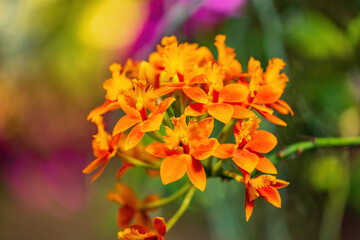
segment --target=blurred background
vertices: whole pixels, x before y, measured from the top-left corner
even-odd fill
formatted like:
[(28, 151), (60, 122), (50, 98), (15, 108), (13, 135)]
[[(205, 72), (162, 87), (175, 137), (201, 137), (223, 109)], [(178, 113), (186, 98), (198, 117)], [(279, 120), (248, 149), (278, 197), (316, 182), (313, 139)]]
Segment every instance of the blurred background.
[[(181, 41), (197, 42), (210, 48), (215, 55), (214, 38), (219, 33), (227, 35), (227, 44), (234, 48), (238, 58), (245, 69), (250, 55), (261, 60), (264, 68), (271, 57), (281, 57), (287, 62), (286, 71), (290, 79), (284, 98), (294, 109), (295, 117), (282, 117), (289, 125), (285, 128), (266, 123), (261, 125), (279, 138), (278, 150), (289, 144), (312, 137), (331, 137), (360, 136), (360, 0), (287, 0), (76, 0), (0, 0), (0, 239), (8, 240), (29, 239), (76, 239), (80, 240), (117, 239), (116, 213), (118, 206), (106, 200), (106, 193), (113, 188), (116, 170), (122, 164), (114, 159), (96, 182), (89, 184), (89, 176), (82, 175), (81, 170), (93, 159), (91, 145), (92, 136), (97, 128), (85, 120), (89, 111), (103, 102), (104, 96), (102, 82), (110, 77), (108, 66), (114, 62), (125, 63), (126, 58), (145, 59), (164, 35), (176, 34)], [(360, 148), (318, 149), (284, 160), (278, 166), (278, 178), (290, 181), (292, 185), (280, 191), (283, 209), (277, 209), (263, 200), (256, 200), (253, 217), (246, 224), (244, 210), (244, 187), (235, 182), (223, 183), (216, 179), (209, 180), (204, 194), (197, 193), (190, 209), (165, 238), (170, 240), (183, 239), (215, 240), (222, 239), (356, 239), (360, 234)], [(154, 191), (164, 196), (174, 191), (181, 183), (175, 183), (163, 188), (159, 179), (148, 180), (142, 169), (133, 169), (124, 176), (124, 181), (134, 188), (140, 198)], [(179, 202), (155, 213), (168, 219), (177, 209)]]

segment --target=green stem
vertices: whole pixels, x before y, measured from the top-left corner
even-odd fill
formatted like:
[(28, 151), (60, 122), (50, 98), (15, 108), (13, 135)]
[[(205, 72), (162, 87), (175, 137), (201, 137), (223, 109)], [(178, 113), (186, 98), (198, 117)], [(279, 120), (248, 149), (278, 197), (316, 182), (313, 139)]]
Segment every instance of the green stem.
[(158, 131), (154, 131), (152, 132), (148, 132), (149, 137), (150, 136), (155, 140), (159, 141), (160, 142), (164, 142), (163, 137)]
[(217, 176), (218, 173), (222, 167), (227, 161), (229, 159), (218, 159), (218, 160), (212, 169), (211, 175), (213, 176)]
[(132, 164), (138, 167), (143, 167), (149, 169), (159, 170), (160, 169), (160, 165), (158, 163), (154, 164), (149, 164), (144, 162), (140, 160), (127, 155), (126, 154), (121, 152), (117, 152), (116, 155), (119, 158), (123, 159), (127, 162)]
[(191, 183), (187, 183), (176, 192), (168, 197), (160, 199), (161, 200), (155, 201), (140, 207), (139, 210), (148, 210), (155, 209), (168, 204), (175, 201), (176, 200), (188, 191), (188, 190), (191, 186)]
[(164, 122), (165, 126), (170, 127), (171, 127), (172, 123), (171, 125), (171, 122), (168, 111), (171, 111), (171, 115), (174, 116), (174, 112), (171, 106), (170, 106), (167, 111), (166, 110), (163, 114), (164, 118)]
[(224, 170), (223, 172), (222, 170), (222, 176), (225, 177), (236, 180), (237, 181), (240, 183), (244, 184), (244, 177), (239, 174), (236, 173), (228, 170)]
[(198, 122), (202, 121), (203, 120), (209, 116), (208, 112), (206, 112), (206, 113), (202, 115), (198, 118)]
[(273, 154), (268, 157), (270, 161), (271, 161), (275, 164), (282, 160), (283, 159), (294, 154), (299, 154), (306, 151), (318, 148), (344, 147), (355, 146), (360, 145), (360, 137), (348, 137), (344, 138), (314, 138), (313, 140), (309, 141), (304, 141), (296, 143), (295, 143), (287, 147), (286, 149)]
[(196, 190), (197, 189), (193, 186), (192, 186), (186, 195), (179, 209), (178, 210), (167, 223), (167, 230), (168, 232), (179, 219), (182, 216), (189, 206), (191, 202), (193, 196)]
[(229, 123), (225, 124), (221, 131), (218, 135), (217, 138), (219, 142), (219, 143), (223, 143), (227, 140), (231, 133), (233, 128), (236, 123), (236, 119), (233, 118)]

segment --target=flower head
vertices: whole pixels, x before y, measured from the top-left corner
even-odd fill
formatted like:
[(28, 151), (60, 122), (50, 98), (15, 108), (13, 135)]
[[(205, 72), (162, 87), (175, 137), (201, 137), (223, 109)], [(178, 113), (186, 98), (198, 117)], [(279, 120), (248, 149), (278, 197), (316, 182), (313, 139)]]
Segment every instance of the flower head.
[(281, 199), (279, 193), (277, 189), (285, 187), (290, 183), (282, 180), (276, 179), (276, 177), (271, 175), (262, 175), (256, 178), (251, 178), (246, 185), (245, 194), (245, 202), (246, 220), (247, 222), (252, 214), (254, 204), (254, 200), (260, 196), (270, 203), (276, 207), (281, 208)]
[(90, 163), (83, 171), (83, 173), (87, 174), (92, 172), (101, 166), (100, 170), (90, 179), (93, 181), (99, 177), (112, 157), (114, 157), (119, 146), (119, 142), (120, 140), (121, 134), (114, 135), (113, 137), (105, 130), (105, 126), (103, 122), (103, 117), (97, 115), (92, 118), (92, 121), (96, 124), (98, 129), (98, 133), (92, 137), (94, 137), (92, 144), (94, 155), (97, 158)]
[(118, 239), (121, 240), (164, 240), (164, 236), (166, 233), (166, 224), (163, 218), (157, 217), (155, 217), (153, 221), (153, 225), (152, 229), (141, 225), (133, 225), (127, 228), (126, 228), (122, 231), (118, 232)]
[[(119, 120), (116, 124), (113, 130), (113, 136), (125, 131), (133, 126), (134, 126), (130, 132), (125, 142), (125, 151), (133, 147), (140, 142), (145, 133), (148, 132), (159, 130), (163, 119), (162, 113), (164, 113), (169, 106), (175, 101), (175, 98), (170, 97), (165, 99), (157, 106), (156, 105), (153, 97), (151, 97), (151, 93), (152, 89), (147, 85), (146, 81), (134, 80), (134, 90), (129, 91), (125, 94), (119, 96), (118, 101), (122, 109), (126, 114), (126, 115)], [(148, 115), (147, 113), (147, 109), (152, 112)]]
[(220, 158), (230, 158), (231, 156), (234, 162), (245, 175), (245, 184), (249, 180), (250, 174), (255, 168), (265, 173), (276, 174), (277, 172), (275, 166), (261, 153), (266, 153), (272, 150), (277, 145), (277, 138), (272, 134), (263, 130), (258, 130), (260, 119), (254, 117), (246, 121), (241, 121), (237, 122), (234, 128), (234, 133), (236, 144), (232, 144), (228, 143), (224, 144), (220, 144), (214, 152), (214, 156)]
[(184, 115), (179, 118), (173, 118), (174, 130), (167, 128), (167, 135), (165, 138), (165, 143), (154, 143), (146, 147), (145, 151), (155, 156), (164, 158), (160, 168), (160, 175), (162, 181), (165, 185), (178, 180), (184, 176), (186, 172), (190, 180), (199, 190), (204, 191), (206, 183), (206, 177), (204, 169), (200, 161), (210, 157), (217, 144), (217, 139), (209, 137), (213, 129), (213, 118), (209, 118), (197, 123), (193, 120), (190, 120), (189, 124), (186, 124), (186, 119)]
[(147, 204), (160, 199), (160, 196), (153, 194), (145, 197), (143, 201), (139, 201), (136, 195), (131, 188), (126, 185), (122, 183), (116, 183), (115, 187), (115, 191), (109, 191), (107, 197), (109, 201), (115, 202), (121, 205), (118, 211), (117, 218), (117, 224), (119, 228), (125, 228), (129, 226), (134, 218), (137, 225), (141, 225), (147, 227), (151, 227), (151, 221), (147, 213), (148, 210), (141, 210), (141, 207)]

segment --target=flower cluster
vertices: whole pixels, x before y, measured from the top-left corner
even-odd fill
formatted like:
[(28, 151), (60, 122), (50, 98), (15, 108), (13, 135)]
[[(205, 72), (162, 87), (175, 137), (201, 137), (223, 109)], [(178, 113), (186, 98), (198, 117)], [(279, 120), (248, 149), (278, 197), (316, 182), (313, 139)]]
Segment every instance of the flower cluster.
[[(187, 193), (185, 199), (189, 200), (196, 189), (205, 191), (207, 178), (218, 177), (237, 180), (245, 185), (245, 203), (246, 221), (251, 217), (254, 200), (260, 196), (276, 207), (281, 207), (281, 200), (277, 189), (287, 186), (288, 182), (276, 179), (277, 170), (273, 164), (263, 155), (271, 151), (277, 144), (277, 139), (272, 133), (259, 129), (261, 117), (277, 125), (286, 126), (285, 122), (274, 115), (274, 111), (283, 114), (293, 114), (292, 108), (281, 98), (289, 78), (282, 71), (285, 65), (284, 61), (278, 58), (270, 59), (265, 71), (258, 60), (250, 58), (246, 72), (235, 56), (234, 50), (225, 45), (225, 35), (218, 35), (215, 40), (217, 51), (216, 60), (208, 48), (188, 43), (179, 43), (175, 36), (164, 37), (156, 51), (150, 54), (148, 61), (136, 62), (128, 60), (125, 65), (113, 64), (109, 67), (113, 77), (104, 82), (103, 87), (106, 92), (104, 104), (90, 112), (88, 119), (96, 124), (98, 131), (93, 140), (94, 154), (96, 158), (83, 172), (90, 173), (99, 169), (91, 179), (97, 179), (111, 158), (118, 157), (124, 164), (118, 171), (117, 180), (132, 167), (144, 167), (152, 178), (159, 175), (164, 185), (177, 181), (187, 175), (191, 183), (186, 185), (173, 195), (167, 198), (151, 195), (140, 201), (129, 187), (122, 183), (117, 183), (115, 192), (111, 191), (108, 195), (109, 200), (120, 204), (118, 215), (118, 226), (124, 230), (118, 233), (119, 239), (161, 239), (177, 220), (181, 212), (176, 214), (166, 224), (163, 218), (155, 218), (152, 224), (147, 211), (164, 205)], [(122, 110), (123, 115), (115, 124), (111, 134), (106, 132), (102, 115), (113, 110)], [(239, 171), (226, 171), (224, 165), (230, 159)], [(146, 133), (154, 140), (150, 145), (143, 146), (141, 141)], [(214, 122), (223, 127), (218, 136), (214, 137)], [(228, 142), (232, 132), (236, 142)], [(266, 174), (255, 177), (258, 171)], [(135, 217), (135, 225), (130, 224)], [(183, 201), (184, 206), (190, 201)]]

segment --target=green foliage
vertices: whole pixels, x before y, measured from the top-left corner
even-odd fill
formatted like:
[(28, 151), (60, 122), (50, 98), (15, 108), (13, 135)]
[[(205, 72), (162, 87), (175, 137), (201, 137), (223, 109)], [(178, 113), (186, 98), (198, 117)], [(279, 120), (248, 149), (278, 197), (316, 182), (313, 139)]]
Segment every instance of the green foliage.
[(351, 52), (351, 46), (345, 34), (331, 20), (321, 13), (314, 10), (306, 10), (305, 12), (292, 14), (286, 22), (285, 27), (285, 32), (286, 38), (290, 46), (297, 52), (310, 58), (323, 59), (337, 57), (345, 57)]
[(356, 18), (352, 19), (349, 24), (347, 30), (348, 37), (351, 43), (355, 46), (360, 42), (360, 13)]

